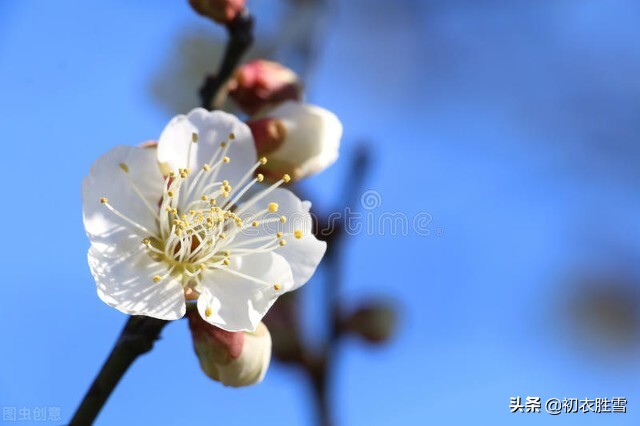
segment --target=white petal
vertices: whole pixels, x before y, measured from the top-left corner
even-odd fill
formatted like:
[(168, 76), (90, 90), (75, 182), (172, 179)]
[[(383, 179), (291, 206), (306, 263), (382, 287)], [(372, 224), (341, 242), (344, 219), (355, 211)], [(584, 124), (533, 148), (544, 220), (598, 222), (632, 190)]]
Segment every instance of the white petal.
[[(228, 180), (232, 186), (241, 178), (256, 161), (256, 150), (251, 132), (247, 125), (231, 114), (221, 111), (208, 111), (202, 108), (196, 108), (187, 115), (176, 116), (167, 126), (158, 140), (158, 161), (167, 165), (169, 170), (175, 170), (189, 167), (195, 172), (211, 161), (213, 155), (223, 141), (230, 144), (226, 155), (232, 159), (230, 163), (221, 165), (222, 169), (218, 176), (219, 180)], [(197, 133), (198, 142), (193, 144), (192, 133)], [(186, 158), (190, 149), (191, 154), (188, 163)], [(236, 136), (232, 141), (229, 137), (230, 133)]]
[[(193, 167), (197, 153), (197, 146), (193, 142), (193, 134), (198, 132), (197, 128), (191, 123), (186, 115), (177, 115), (167, 125), (161, 134), (158, 141), (157, 156), (158, 161), (166, 167), (165, 173), (171, 170), (175, 170), (182, 168)], [(187, 157), (191, 144), (191, 154), (188, 162)]]
[(279, 148), (267, 157), (284, 161), (297, 167), (299, 176), (307, 176), (321, 171), (335, 162), (338, 157), (339, 146), (343, 131), (342, 125), (336, 115), (326, 109), (316, 106), (293, 101), (286, 101), (268, 113), (269, 117), (281, 119), (287, 129), (287, 135), (285, 140)]
[(143, 315), (166, 320), (173, 320), (183, 317), (186, 309), (182, 284), (177, 280), (169, 277), (157, 283), (153, 282), (153, 275), (164, 275), (167, 271), (167, 266), (161, 263), (153, 261), (144, 250), (139, 250), (129, 255), (116, 258), (103, 255), (92, 247), (89, 251), (88, 258), (92, 274), (96, 282), (99, 297), (107, 304), (127, 314), (136, 315)]
[[(140, 245), (142, 238), (147, 237), (146, 233), (120, 218), (99, 201), (103, 197), (108, 198), (110, 205), (132, 220), (152, 232), (156, 232), (156, 216), (148, 207), (155, 207), (160, 199), (164, 183), (157, 164), (155, 149), (117, 146), (102, 156), (94, 163), (88, 176), (84, 178), (82, 188), (84, 226), (94, 249), (99, 250), (102, 254), (117, 257), (132, 250)], [(133, 181), (147, 201), (148, 206), (136, 193), (130, 183), (129, 178)], [(127, 174), (123, 168), (129, 170)]]
[[(278, 203), (278, 212), (266, 215), (266, 219), (284, 216), (288, 219), (284, 224), (278, 222), (260, 225), (256, 228), (248, 228), (234, 240), (234, 244), (244, 244), (249, 240), (268, 235), (272, 235), (281, 230), (285, 235), (286, 245), (278, 248), (274, 251), (288, 261), (293, 274), (294, 284), (292, 290), (297, 289), (308, 281), (315, 271), (326, 250), (326, 242), (318, 240), (312, 232), (313, 221), (309, 211), (311, 203), (307, 201), (303, 202), (288, 189), (278, 188), (262, 200), (249, 208), (242, 216), (245, 221), (253, 220), (253, 215), (266, 208), (270, 202)], [(296, 239), (292, 234), (297, 230), (302, 231), (302, 239)], [(253, 247), (264, 243), (256, 243)], [(233, 253), (233, 244), (230, 249)], [(238, 208), (242, 211), (242, 205)]]
[[(290, 267), (284, 258), (274, 253), (262, 253), (240, 257), (232, 257), (230, 269), (266, 282), (266, 284), (256, 282), (222, 270), (216, 270), (205, 272), (202, 281), (202, 290), (197, 302), (198, 311), (207, 322), (228, 331), (254, 331), (262, 319), (279, 295), (288, 290), (294, 285)], [(273, 285), (277, 283), (281, 286), (280, 290), (275, 290)], [(210, 315), (207, 315), (207, 308), (210, 308)]]

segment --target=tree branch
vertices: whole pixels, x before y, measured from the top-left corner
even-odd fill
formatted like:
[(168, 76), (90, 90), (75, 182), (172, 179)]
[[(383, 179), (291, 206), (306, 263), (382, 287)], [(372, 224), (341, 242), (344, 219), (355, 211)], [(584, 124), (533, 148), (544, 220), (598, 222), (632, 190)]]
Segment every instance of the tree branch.
[(112, 392), (128, 369), (139, 356), (151, 350), (155, 341), (159, 338), (160, 333), (168, 321), (142, 316), (131, 316), (122, 331), (119, 338), (106, 361), (76, 411), (69, 425), (72, 426), (89, 425), (93, 423)]
[(223, 59), (217, 74), (207, 76), (203, 85), (200, 90), (200, 94), (202, 107), (209, 109), (219, 109), (224, 101), (224, 87), (246, 51), (251, 47), (254, 39), (253, 31), (254, 23), (254, 19), (247, 9), (239, 13), (233, 21), (229, 22), (226, 26), (230, 38), (225, 51)]

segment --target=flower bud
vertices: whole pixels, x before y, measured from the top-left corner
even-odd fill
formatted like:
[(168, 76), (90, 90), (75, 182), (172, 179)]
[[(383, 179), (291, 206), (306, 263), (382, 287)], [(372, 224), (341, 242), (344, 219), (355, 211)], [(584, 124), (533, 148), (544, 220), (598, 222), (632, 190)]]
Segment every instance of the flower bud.
[(197, 312), (191, 310), (188, 314), (189, 324), (193, 339), (194, 348), (202, 369), (207, 376), (227, 386), (238, 387), (251, 385), (261, 382), (269, 366), (271, 355), (271, 336), (266, 326), (261, 322), (254, 332), (229, 332), (209, 324), (203, 320)]
[(265, 108), (270, 107), (287, 100), (300, 100), (302, 95), (302, 87), (297, 75), (291, 70), (275, 62), (263, 60), (255, 60), (238, 68), (228, 85), (229, 95), (246, 114), (253, 115)]
[(396, 326), (396, 313), (394, 308), (388, 302), (382, 301), (374, 302), (364, 303), (353, 312), (344, 322), (343, 326), (345, 330), (359, 336), (369, 343), (382, 343), (388, 340), (392, 336)]
[(209, 18), (219, 23), (224, 24), (232, 21), (245, 7), (246, 0), (189, 0), (189, 3), (196, 12), (201, 15)]
[(338, 151), (342, 134), (342, 125), (334, 113), (316, 106), (291, 101), (287, 101), (267, 113), (265, 118), (247, 122), (253, 134), (259, 156), (267, 156), (268, 162), (260, 171), (272, 179), (278, 179), (286, 173), (296, 180), (300, 179), (319, 172), (333, 164), (338, 157)]

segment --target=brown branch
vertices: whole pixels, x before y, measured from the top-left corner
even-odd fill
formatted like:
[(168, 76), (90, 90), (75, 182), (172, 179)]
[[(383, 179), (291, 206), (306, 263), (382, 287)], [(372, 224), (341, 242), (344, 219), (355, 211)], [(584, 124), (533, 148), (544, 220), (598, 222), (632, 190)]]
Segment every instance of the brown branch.
[(168, 322), (163, 320), (142, 316), (131, 316), (127, 322), (110, 354), (82, 401), (69, 424), (71, 426), (81, 426), (93, 424), (100, 411), (117, 385), (128, 369), (139, 356), (151, 350), (161, 331)]
[(253, 43), (254, 37), (253, 33), (254, 19), (246, 8), (230, 22), (225, 25), (230, 36), (218, 73), (214, 75), (207, 76), (203, 85), (200, 90), (200, 94), (202, 107), (209, 109), (219, 109), (223, 103), (225, 91), (223, 89), (230, 78), (245, 52), (250, 48)]

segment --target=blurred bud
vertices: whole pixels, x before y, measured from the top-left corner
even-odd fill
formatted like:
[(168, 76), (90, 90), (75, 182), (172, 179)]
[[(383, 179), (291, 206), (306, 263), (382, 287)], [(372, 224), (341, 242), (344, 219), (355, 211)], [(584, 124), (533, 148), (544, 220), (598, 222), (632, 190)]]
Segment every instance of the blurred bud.
[(246, 114), (253, 115), (265, 108), (270, 107), (287, 100), (300, 100), (302, 95), (302, 87), (297, 75), (291, 70), (275, 62), (263, 60), (254, 60), (238, 68), (228, 85), (229, 95)]
[(143, 142), (138, 146), (141, 148), (156, 148), (158, 144), (158, 142), (154, 140), (150, 140)]
[(189, 3), (196, 12), (201, 15), (209, 18), (219, 23), (224, 24), (233, 21), (240, 12), (245, 9), (246, 0), (189, 0)]
[(382, 343), (388, 340), (394, 333), (396, 326), (396, 313), (394, 308), (389, 304), (382, 301), (380, 302), (371, 302), (363, 304), (358, 308), (348, 317), (344, 321), (343, 326), (345, 331), (350, 332), (359, 336), (371, 343)]
[(265, 114), (266, 118), (251, 121), (247, 123), (252, 130), (259, 156), (266, 156), (269, 162), (260, 169), (264, 174), (273, 179), (278, 179), (286, 173), (296, 180), (306, 177), (324, 170), (336, 161), (342, 134), (342, 125), (334, 113), (316, 106), (291, 101), (287, 101)]
[(271, 339), (268, 328), (261, 322), (254, 332), (229, 332), (211, 325), (204, 321), (197, 312), (192, 311), (188, 313), (189, 324), (193, 339), (195, 352), (198, 357), (201, 367), (207, 376), (228, 386), (239, 387), (256, 384), (262, 381), (270, 363), (271, 353)]

